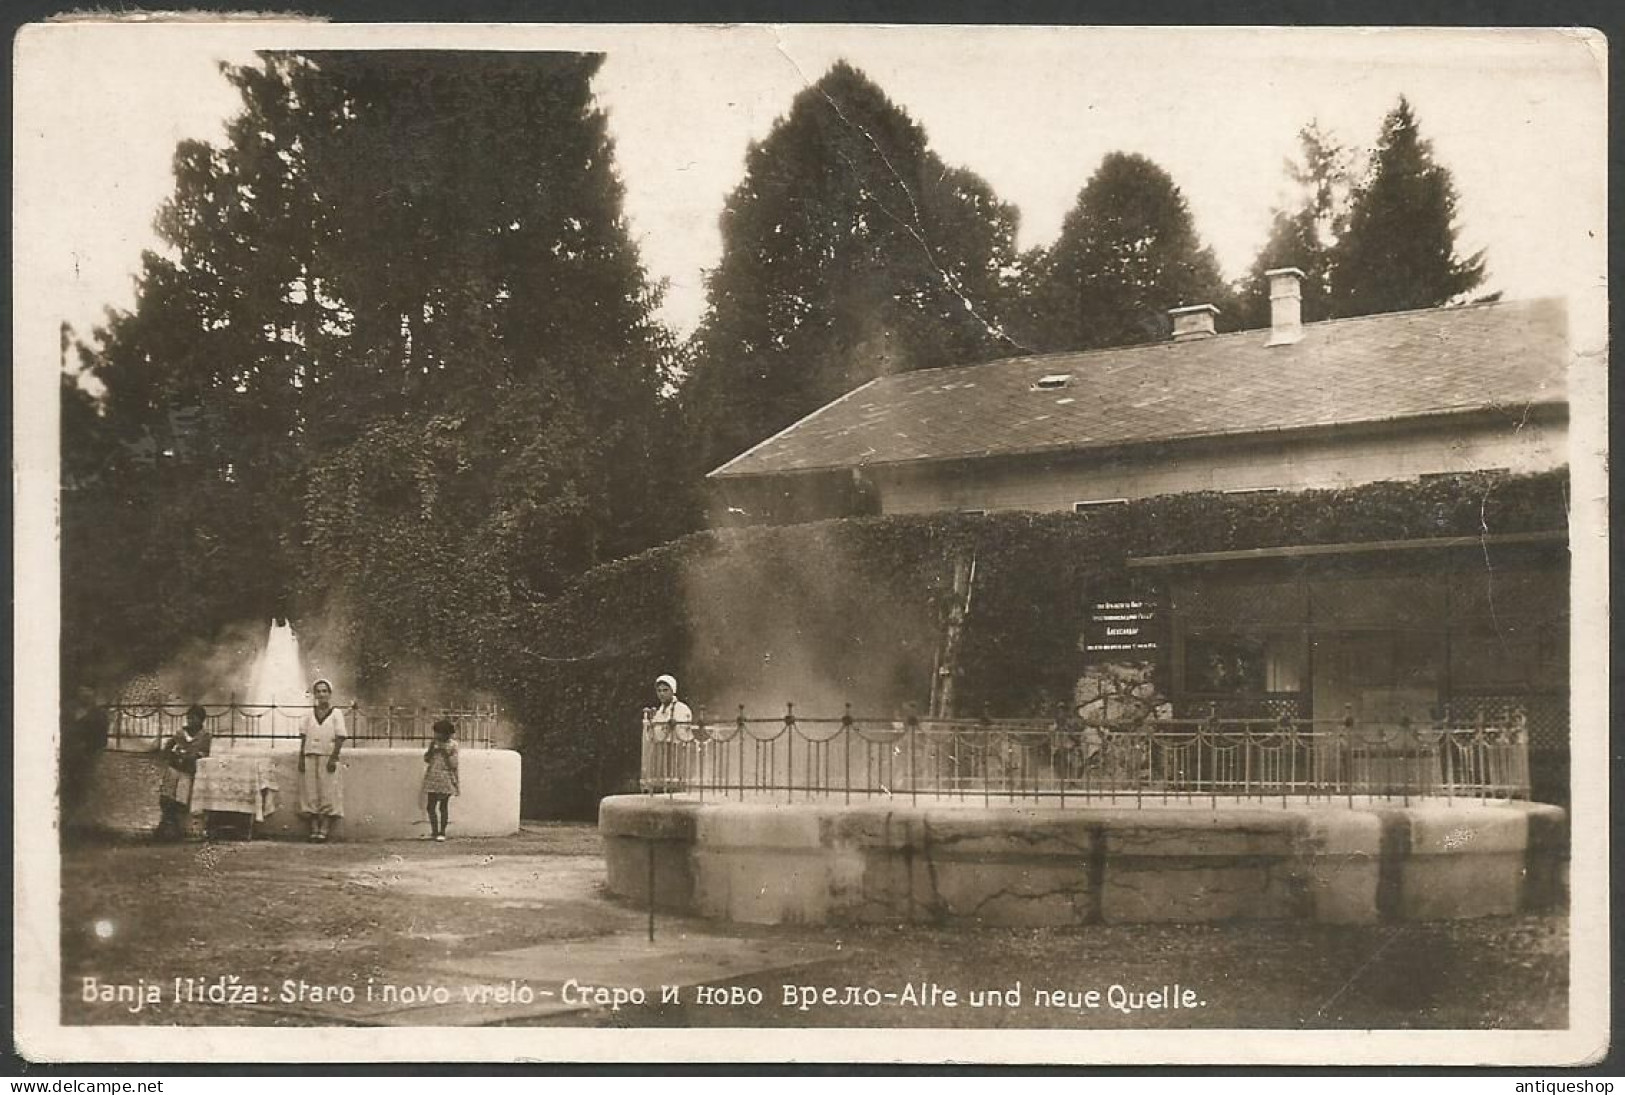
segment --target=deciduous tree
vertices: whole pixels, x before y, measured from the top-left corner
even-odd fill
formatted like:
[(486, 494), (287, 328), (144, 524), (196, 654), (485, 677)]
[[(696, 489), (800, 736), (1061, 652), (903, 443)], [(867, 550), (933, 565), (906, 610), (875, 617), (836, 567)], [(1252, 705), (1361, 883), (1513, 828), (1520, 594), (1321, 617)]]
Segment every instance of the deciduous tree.
[(698, 445), (700, 471), (714, 468), (831, 399), (876, 376), (917, 368), (957, 364), (1015, 351), (999, 326), (1015, 256), (1016, 213), (973, 173), (948, 166), (930, 149), (925, 131), (858, 70), (841, 62), (796, 97), (791, 109), (747, 155), (745, 179), (728, 198), (722, 218), (723, 257), (709, 280), (708, 309), (693, 340), (694, 364), (684, 397)]
[(1064, 221), (1059, 239), (1032, 265), (1023, 340), (1044, 351), (1091, 349), (1160, 340), (1170, 334), (1169, 309), (1188, 305), (1215, 304), (1227, 315), (1228, 294), (1214, 255), (1201, 241), (1183, 194), (1164, 170), (1141, 155), (1115, 152), (1106, 156)]
[[(573, 573), (684, 531), (689, 519), (671, 457), (676, 432), (662, 427), (671, 338), (652, 316), (657, 302), (625, 225), (605, 117), (591, 96), (600, 57), (576, 54), (322, 52), (264, 55), (259, 64), (226, 70), (245, 104), (219, 147), (189, 142), (176, 152), (176, 192), (158, 219), (166, 250), (146, 257), (135, 311), (109, 319), (91, 366), (107, 390), (102, 427), (123, 454), (84, 532), (123, 521), (166, 584), (130, 581), (122, 593), (133, 617), (164, 610), (152, 600), (180, 583), (193, 591), (184, 627), (203, 634), (224, 615), (313, 614), (338, 600), (369, 665), (449, 659), (470, 648), (492, 612), (556, 592)], [(182, 563), (200, 530), (216, 532), (207, 568)], [(174, 647), (177, 635), (163, 630), (136, 637), (156, 658)], [(105, 565), (135, 579), (132, 559), (114, 553)]]

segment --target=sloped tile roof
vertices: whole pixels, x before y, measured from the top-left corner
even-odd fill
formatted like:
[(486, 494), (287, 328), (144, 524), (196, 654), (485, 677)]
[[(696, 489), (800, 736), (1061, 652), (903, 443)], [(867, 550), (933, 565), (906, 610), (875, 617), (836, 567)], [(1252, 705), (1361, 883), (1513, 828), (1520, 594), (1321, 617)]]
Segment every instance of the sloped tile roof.
[[(1192, 341), (1008, 359), (977, 365), (921, 370), (878, 378), (848, 393), (710, 473), (718, 479), (899, 463), (1100, 448), (1194, 438), (1381, 422), (1420, 416), (1566, 402), (1567, 316), (1561, 299), (1544, 299), (1392, 313), (1305, 325), (1300, 343), (1267, 347), (1268, 330), (1252, 330)], [(1066, 386), (1049, 391), (1034, 387), (1041, 378), (1070, 373)]]

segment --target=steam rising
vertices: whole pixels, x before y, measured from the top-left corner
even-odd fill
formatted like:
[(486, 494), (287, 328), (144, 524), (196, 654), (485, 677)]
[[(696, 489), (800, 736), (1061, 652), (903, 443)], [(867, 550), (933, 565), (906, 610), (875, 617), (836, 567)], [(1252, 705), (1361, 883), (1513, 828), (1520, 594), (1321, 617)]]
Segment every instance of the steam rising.
[(254, 704), (298, 704), (304, 702), (307, 690), (307, 680), (300, 656), (298, 639), (290, 625), (284, 621), (272, 623), (266, 643), (251, 671), (245, 701)]
[[(155, 689), (133, 696), (127, 688), (121, 698), (127, 702), (145, 702), (265, 705), (294, 708), (310, 704), (309, 684), (315, 677), (325, 677), (334, 683), (334, 703), (344, 705), (351, 703), (350, 674), (333, 658), (323, 656), (323, 650), (304, 641), (304, 627), (296, 631), (289, 621), (261, 619), (230, 625), (211, 641), (194, 640), (155, 674)], [(325, 621), (315, 621), (309, 628), (319, 637), (330, 633)]]
[(681, 697), (712, 721), (732, 719), (741, 703), (750, 719), (781, 718), (792, 701), (798, 718), (839, 718), (848, 702), (855, 717), (894, 717), (906, 703), (926, 704), (938, 630), (932, 592), (915, 581), (865, 572), (829, 528), (812, 527), (798, 533), (794, 552), (765, 550), (769, 541), (742, 532), (717, 552), (689, 564), (682, 579), (692, 645), (685, 675), (680, 675)]

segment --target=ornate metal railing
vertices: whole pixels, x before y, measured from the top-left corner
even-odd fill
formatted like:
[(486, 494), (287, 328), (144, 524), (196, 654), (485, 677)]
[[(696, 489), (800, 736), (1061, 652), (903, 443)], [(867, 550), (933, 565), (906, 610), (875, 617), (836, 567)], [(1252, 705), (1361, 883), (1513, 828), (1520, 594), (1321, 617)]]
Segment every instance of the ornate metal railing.
[[(497, 706), (442, 707), (394, 704), (368, 705), (341, 706), (350, 744), (361, 747), (424, 746), (432, 737), (432, 724), (442, 718), (450, 719), (457, 728), (458, 742), (465, 747), (492, 748), (501, 714)], [(306, 705), (245, 704), (235, 702), (202, 704), (206, 713), (205, 725), (217, 742), (291, 749), (298, 743), (300, 719), (313, 708)], [(104, 706), (108, 719), (108, 748), (125, 750), (150, 748), (180, 727), (190, 704), (109, 704)]]
[(1398, 722), (1390, 725), (1299, 719), (1153, 719), (1112, 728), (1061, 721), (890, 719), (800, 718), (791, 707), (779, 720), (748, 719), (742, 710), (732, 722), (711, 723), (700, 712), (692, 724), (644, 722), (640, 784), (645, 792), (715, 797), (768, 795), (782, 799), (948, 799), (1002, 803), (1026, 801), (1057, 805), (1109, 802), (1142, 805), (1158, 802), (1346, 802), (1432, 798), (1512, 799), (1529, 797), (1528, 733), (1514, 718), (1503, 725)]

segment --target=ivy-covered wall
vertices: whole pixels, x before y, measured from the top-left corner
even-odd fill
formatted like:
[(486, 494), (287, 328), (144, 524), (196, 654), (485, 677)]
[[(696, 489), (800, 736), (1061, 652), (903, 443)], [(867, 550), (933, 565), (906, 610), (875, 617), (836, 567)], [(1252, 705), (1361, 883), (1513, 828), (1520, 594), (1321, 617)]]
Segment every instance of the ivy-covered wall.
[(940, 630), (952, 594), (953, 560), (974, 554), (976, 575), (959, 657), (956, 708), (997, 717), (1040, 714), (1053, 701), (1070, 697), (1085, 660), (1077, 644), (1091, 600), (1126, 581), (1129, 557), (1279, 546), (1560, 530), (1566, 528), (1567, 476), (1561, 472), (1515, 477), (1487, 475), (1279, 495), (1182, 494), (1077, 513), (874, 517), (698, 534), (591, 572), (565, 594), (509, 625), (513, 631), (492, 641), (513, 651), (508, 679), (499, 682), (524, 733), (525, 816), (594, 816), (598, 797), (636, 785), (639, 711), (650, 699), (657, 674), (675, 672), (683, 698), (714, 719), (732, 719), (736, 702), (752, 717), (777, 717), (794, 700), (798, 716), (839, 715), (845, 701), (860, 715), (888, 715), (904, 702), (926, 705)]

